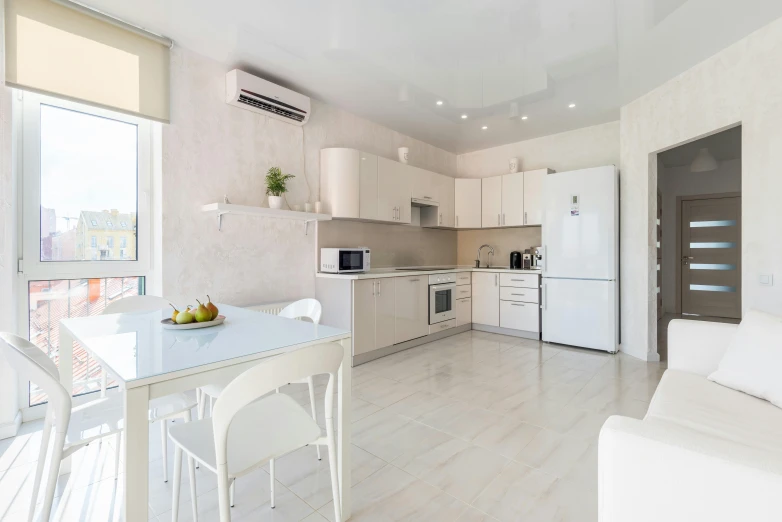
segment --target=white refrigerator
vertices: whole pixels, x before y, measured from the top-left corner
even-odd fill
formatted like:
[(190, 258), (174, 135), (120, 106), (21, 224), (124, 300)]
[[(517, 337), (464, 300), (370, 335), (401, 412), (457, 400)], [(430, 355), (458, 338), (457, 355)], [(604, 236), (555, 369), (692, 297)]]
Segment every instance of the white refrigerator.
[(543, 209), (542, 232), (543, 261), (542, 274), (542, 336), (544, 341), (612, 352), (618, 351), (619, 336), (618, 240), (619, 234), (618, 175), (615, 165), (546, 175), (543, 184)]

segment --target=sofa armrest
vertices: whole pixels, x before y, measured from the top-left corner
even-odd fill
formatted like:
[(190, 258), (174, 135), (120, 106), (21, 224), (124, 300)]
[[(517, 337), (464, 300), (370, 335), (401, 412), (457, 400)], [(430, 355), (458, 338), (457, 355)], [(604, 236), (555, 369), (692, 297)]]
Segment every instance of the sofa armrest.
[(739, 325), (731, 324), (677, 319), (669, 322), (668, 329), (668, 368), (706, 376), (717, 370), (719, 363), (730, 344)]
[(767, 522), (782, 520), (782, 458), (778, 455), (733, 442), (705, 435), (672, 423), (662, 421), (612, 417), (605, 422), (599, 437), (598, 486), (599, 522), (690, 522), (694, 521), (733, 522), (740, 520)]

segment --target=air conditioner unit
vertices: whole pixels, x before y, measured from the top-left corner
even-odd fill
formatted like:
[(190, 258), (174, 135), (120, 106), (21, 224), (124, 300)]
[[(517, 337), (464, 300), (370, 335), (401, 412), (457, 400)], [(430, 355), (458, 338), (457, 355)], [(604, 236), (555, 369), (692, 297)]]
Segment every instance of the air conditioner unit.
[(300, 126), (308, 121), (310, 112), (310, 98), (237, 69), (234, 69), (226, 74), (226, 102), (231, 105), (255, 112), (265, 114), (273, 118)]

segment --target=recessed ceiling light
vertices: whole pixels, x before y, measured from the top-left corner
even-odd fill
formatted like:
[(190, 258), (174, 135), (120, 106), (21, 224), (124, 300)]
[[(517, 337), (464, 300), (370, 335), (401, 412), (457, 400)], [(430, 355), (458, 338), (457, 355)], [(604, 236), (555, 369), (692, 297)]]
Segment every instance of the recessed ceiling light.
[(528, 118), (529, 117), (525, 115), (520, 118), (523, 120), (527, 120)]
[(486, 125), (482, 126), (482, 130), (487, 130), (488, 128), (488, 126), (484, 126)]
[(436, 105), (440, 106), (443, 105), (443, 101), (441, 100), (437, 100), (436, 103)]
[(467, 119), (468, 117), (468, 115), (466, 114), (462, 114), (461, 117), (463, 119)]
[(570, 103), (568, 107), (571, 108), (571, 109), (576, 107), (576, 104), (574, 103)]

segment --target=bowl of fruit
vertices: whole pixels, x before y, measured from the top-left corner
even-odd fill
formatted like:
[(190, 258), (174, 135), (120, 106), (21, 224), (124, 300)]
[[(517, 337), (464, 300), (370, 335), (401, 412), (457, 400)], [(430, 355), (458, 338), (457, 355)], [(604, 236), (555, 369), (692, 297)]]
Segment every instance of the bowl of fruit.
[(211, 301), (207, 294), (207, 304), (202, 304), (198, 299), (198, 307), (191, 307), (189, 304), (184, 311), (179, 311), (172, 303), (171, 305), (174, 310), (171, 317), (160, 321), (164, 329), (180, 330), (185, 330), (206, 328), (222, 324), (225, 320), (225, 316), (219, 314), (219, 310)]

